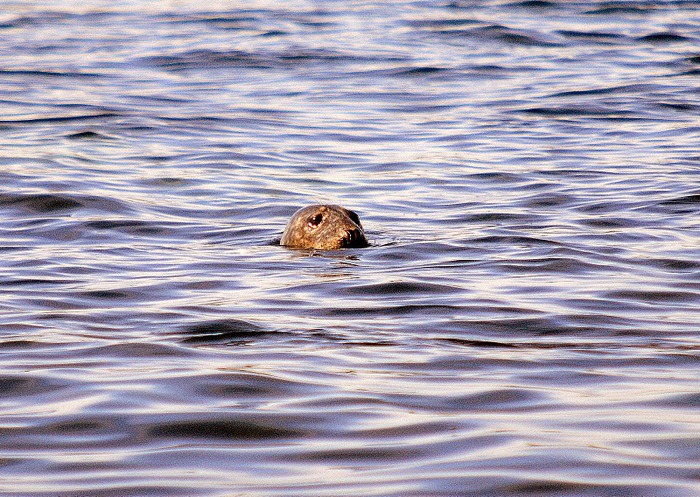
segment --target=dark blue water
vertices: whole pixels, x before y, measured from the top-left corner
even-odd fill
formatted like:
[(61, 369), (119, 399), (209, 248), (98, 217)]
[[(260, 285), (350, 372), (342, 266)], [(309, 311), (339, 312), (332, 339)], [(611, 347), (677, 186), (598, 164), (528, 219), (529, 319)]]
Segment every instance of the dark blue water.
[[(424, 496), (700, 496), (700, 5), (696, 2), (200, 2), (86, 1), (76, 2), (0, 1), (0, 493), (9, 496)], [(291, 250), (275, 245), (288, 218), (300, 206), (318, 202), (338, 203), (359, 212), (372, 246), (323, 253)]]

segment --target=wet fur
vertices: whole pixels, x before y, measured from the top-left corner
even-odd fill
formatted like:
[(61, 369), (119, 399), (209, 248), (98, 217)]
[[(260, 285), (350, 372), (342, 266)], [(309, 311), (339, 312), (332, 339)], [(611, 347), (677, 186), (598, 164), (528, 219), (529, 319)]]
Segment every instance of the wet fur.
[(355, 212), (336, 205), (311, 205), (298, 210), (289, 221), (280, 240), (280, 244), (292, 248), (308, 249), (331, 250), (354, 247), (366, 247), (368, 243), (358, 216)]

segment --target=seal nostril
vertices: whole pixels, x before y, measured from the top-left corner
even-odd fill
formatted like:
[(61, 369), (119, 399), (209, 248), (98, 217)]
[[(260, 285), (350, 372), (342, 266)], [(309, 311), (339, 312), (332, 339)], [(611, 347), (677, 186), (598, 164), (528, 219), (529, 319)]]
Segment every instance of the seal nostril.
[(351, 229), (346, 232), (344, 239), (348, 246), (355, 246), (359, 244), (363, 240), (363, 236), (361, 232), (357, 229)]

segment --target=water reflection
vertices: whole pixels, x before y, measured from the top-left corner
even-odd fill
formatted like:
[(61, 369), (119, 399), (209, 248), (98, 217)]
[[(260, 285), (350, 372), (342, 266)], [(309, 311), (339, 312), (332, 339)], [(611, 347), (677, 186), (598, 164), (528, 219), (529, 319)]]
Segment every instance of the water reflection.
[[(697, 8), (694, 4), (458, 3), (322, 4), (256, 2), (241, 10), (225, 2), (144, 3), (132, 0), (107, 6), (94, 3), (9, 3), (0, 20), (1, 96), (4, 105), (0, 240), (0, 391), (4, 393), (0, 492), (10, 495), (490, 495), (694, 495), (697, 480), (698, 322), (697, 157)], [(371, 244), (368, 248), (323, 252), (290, 251), (277, 245), (286, 221), (297, 208), (312, 203), (344, 204), (360, 213)]]

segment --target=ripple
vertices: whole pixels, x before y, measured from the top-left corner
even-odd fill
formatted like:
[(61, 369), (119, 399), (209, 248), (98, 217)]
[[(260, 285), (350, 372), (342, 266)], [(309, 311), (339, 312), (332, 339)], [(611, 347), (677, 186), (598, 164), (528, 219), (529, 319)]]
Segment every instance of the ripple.
[(660, 32), (646, 35), (638, 38), (639, 41), (641, 41), (653, 44), (661, 44), (679, 42), (684, 42), (691, 41), (691, 39), (687, 37), (671, 32)]
[(555, 47), (561, 45), (552, 39), (548, 39), (541, 33), (518, 30), (499, 25), (487, 25), (464, 29), (437, 29), (433, 30), (435, 33), (452, 37), (457, 37), (461, 39), (471, 39), (496, 41), (518, 46)]
[(285, 438), (295, 438), (305, 435), (301, 432), (280, 426), (270, 426), (253, 420), (224, 418), (203, 420), (199, 417), (191, 421), (166, 422), (157, 423), (147, 428), (148, 435), (156, 438), (189, 439), (195, 438), (208, 439), (253, 440), (265, 440)]
[(450, 398), (442, 400), (441, 404), (444, 408), (453, 409), (461, 411), (474, 409), (481, 412), (493, 410), (501, 411), (512, 410), (530, 410), (548, 404), (547, 398), (538, 392), (516, 389), (504, 389), (502, 390), (492, 390), (487, 392)]
[(194, 344), (227, 343), (270, 337), (279, 334), (276, 331), (266, 330), (259, 326), (242, 320), (232, 319), (226, 320), (212, 321), (191, 325), (184, 329), (182, 334), (187, 336), (181, 342)]
[(628, 4), (621, 2), (612, 2), (602, 7), (582, 12), (586, 15), (606, 15), (610, 16), (617, 15), (644, 15), (653, 13), (656, 9), (652, 5), (646, 6), (643, 4)]
[(10, 205), (22, 207), (28, 210), (39, 212), (51, 212), (84, 207), (84, 204), (74, 198), (64, 196), (49, 194), (20, 195), (14, 194), (2, 194), (0, 197), (0, 205)]
[(459, 288), (447, 285), (442, 285), (414, 282), (402, 282), (399, 281), (382, 284), (352, 286), (341, 290), (340, 294), (344, 295), (385, 296), (389, 295), (394, 296), (417, 294), (427, 294), (431, 295), (440, 294), (447, 294), (460, 291)]
[(108, 136), (95, 131), (85, 130), (86, 131), (77, 132), (66, 135), (66, 138), (73, 140), (109, 140), (114, 139)]
[(639, 302), (654, 302), (665, 303), (688, 302), (700, 301), (700, 293), (691, 292), (669, 291), (639, 290), (619, 290), (621, 291), (610, 292), (605, 295), (606, 298), (617, 300)]
[(106, 231), (116, 231), (127, 234), (143, 236), (151, 236), (155, 235), (162, 236), (171, 235), (176, 231), (173, 227), (165, 226), (161, 223), (141, 221), (137, 220), (104, 220), (84, 222), (84, 227), (89, 230)]
[(172, 55), (161, 55), (142, 58), (139, 62), (173, 71), (191, 70), (199, 68), (231, 68), (266, 69), (293, 68), (297, 66), (318, 63), (363, 62), (376, 61), (397, 61), (403, 59), (355, 55), (351, 53), (347, 53), (322, 49), (314, 50), (299, 49), (279, 52), (259, 53), (240, 51), (221, 52), (210, 50), (200, 50), (184, 52)]
[(565, 37), (580, 40), (584, 40), (588, 42), (595, 42), (603, 44), (608, 44), (615, 41), (623, 41), (628, 38), (623, 34), (611, 32), (599, 31), (586, 31), (564, 30), (560, 30), (556, 32)]
[(68, 193), (64, 194), (56, 194), (40, 193), (36, 194), (12, 193), (0, 193), (0, 206), (12, 206), (26, 211), (42, 213), (49, 213), (81, 209), (97, 210), (111, 212), (117, 212), (128, 211), (126, 205), (114, 199), (97, 196), (91, 196), (72, 194)]
[(7, 398), (40, 396), (52, 392), (59, 390), (66, 387), (67, 383), (58, 381), (54, 379), (48, 378), (20, 376), (2, 375), (0, 378), (0, 391)]
[(692, 205), (700, 203), (700, 194), (690, 194), (660, 202), (660, 205), (669, 205), (688, 204)]
[(8, 120), (0, 120), (0, 125), (9, 126), (21, 126), (41, 124), (55, 124), (68, 123), (77, 121), (81, 122), (95, 120), (102, 120), (120, 117), (119, 114), (111, 112), (104, 112), (102, 113), (75, 115), (62, 115), (46, 117), (39, 117), (22, 119)]

